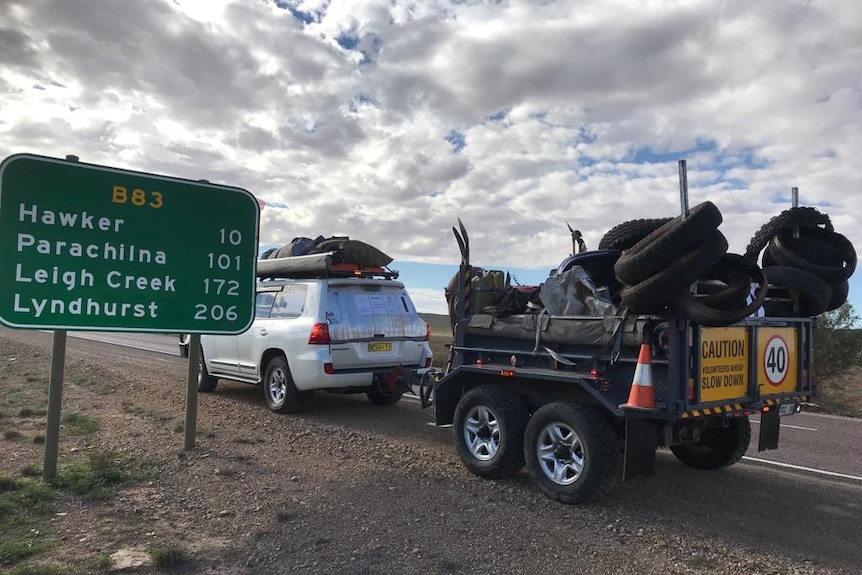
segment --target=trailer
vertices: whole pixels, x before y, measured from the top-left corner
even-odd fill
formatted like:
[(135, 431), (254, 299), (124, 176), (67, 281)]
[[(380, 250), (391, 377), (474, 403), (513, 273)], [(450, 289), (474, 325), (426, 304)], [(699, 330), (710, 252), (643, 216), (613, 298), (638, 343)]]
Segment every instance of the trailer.
[[(454, 337), (445, 369), (423, 395), (425, 405), (433, 405), (433, 424), (454, 427), (455, 446), (463, 463), (472, 474), (492, 480), (515, 476), (525, 466), (542, 493), (562, 503), (575, 504), (606, 496), (621, 479), (654, 475), (657, 449), (667, 448), (685, 465), (704, 470), (718, 470), (737, 463), (747, 451), (753, 435), (749, 416), (759, 414), (757, 444), (760, 451), (778, 448), (781, 419), (797, 413), (812, 393), (812, 317), (767, 317), (761, 313), (767, 287), (763, 274), (744, 311), (759, 310), (728, 325), (706, 325), (672, 313), (634, 313), (621, 303), (618, 293), (625, 289), (613, 271), (623, 252), (619, 250), (581, 251), (566, 259), (547, 281), (554, 282), (571, 269), (591, 280), (592, 297), (605, 297), (618, 305), (595, 308), (588, 314), (558, 314), (540, 306), (529, 306), (517, 313), (498, 313), (500, 307), (473, 305), (483, 289), (469, 260), (469, 240), (463, 225), (454, 231), (462, 252), (462, 263), (449, 291)], [(583, 291), (583, 286), (563, 286), (562, 290)]]

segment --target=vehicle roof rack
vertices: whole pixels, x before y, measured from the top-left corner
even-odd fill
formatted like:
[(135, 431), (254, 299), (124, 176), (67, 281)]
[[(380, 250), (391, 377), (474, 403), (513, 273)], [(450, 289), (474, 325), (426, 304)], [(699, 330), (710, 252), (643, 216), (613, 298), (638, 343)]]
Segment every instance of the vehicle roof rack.
[(262, 279), (301, 279), (324, 278), (345, 278), (349, 277), (364, 278), (380, 278), (393, 280), (398, 278), (399, 273), (384, 266), (362, 266), (358, 264), (346, 262), (333, 263), (335, 251), (326, 253), (280, 258), (258, 259), (257, 264), (257, 278)]

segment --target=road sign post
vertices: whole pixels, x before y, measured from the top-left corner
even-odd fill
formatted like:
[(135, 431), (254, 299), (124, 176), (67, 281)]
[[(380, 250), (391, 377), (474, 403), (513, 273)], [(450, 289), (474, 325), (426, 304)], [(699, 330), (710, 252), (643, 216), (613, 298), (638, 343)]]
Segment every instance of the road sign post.
[[(64, 160), (20, 153), (0, 162), (0, 323), (13, 328), (55, 330), (49, 399), (49, 413), (43, 474), (47, 480), (55, 476), (66, 330), (231, 334), (243, 333), (253, 321), (257, 246), (260, 207), (253, 195), (244, 189), (78, 162), (73, 155)], [(196, 393), (191, 394), (192, 369), (190, 365), (187, 401), (186, 449), (194, 446)]]

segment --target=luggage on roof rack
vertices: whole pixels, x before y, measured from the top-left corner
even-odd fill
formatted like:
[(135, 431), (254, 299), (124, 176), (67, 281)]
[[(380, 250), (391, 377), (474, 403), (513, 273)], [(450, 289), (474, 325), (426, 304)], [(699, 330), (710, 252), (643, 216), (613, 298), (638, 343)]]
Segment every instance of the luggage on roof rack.
[(326, 277), (380, 277), (386, 279), (396, 279), (399, 275), (397, 271), (390, 270), (384, 266), (361, 265), (353, 263), (337, 262), (336, 252), (327, 252), (297, 256), (259, 259), (257, 263), (257, 278), (303, 278)]

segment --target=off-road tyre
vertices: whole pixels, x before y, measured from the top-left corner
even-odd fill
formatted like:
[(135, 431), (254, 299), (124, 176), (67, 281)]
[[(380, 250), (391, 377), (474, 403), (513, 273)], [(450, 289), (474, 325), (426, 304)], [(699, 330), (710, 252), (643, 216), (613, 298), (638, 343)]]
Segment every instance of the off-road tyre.
[(847, 280), (855, 271), (857, 263), (857, 255), (851, 242), (842, 234), (817, 228), (799, 230), (799, 238), (793, 238), (791, 231), (785, 231), (777, 235), (771, 240), (770, 251), (780, 265), (795, 267), (812, 273), (831, 283)]
[(215, 391), (218, 383), (218, 378), (211, 376), (207, 370), (204, 358), (203, 349), (200, 350), (197, 381), (197, 388), (198, 392), (207, 393)]
[(365, 394), (372, 404), (379, 406), (391, 406), (397, 404), (403, 396), (403, 391), (390, 392), (378, 391), (370, 391)]
[[(752, 266), (757, 267), (751, 261), (737, 254), (725, 254), (719, 263), (698, 280), (698, 292), (696, 299), (701, 303), (713, 308), (723, 310), (730, 310), (735, 309), (745, 302), (751, 290), (752, 277)], [(718, 282), (718, 285), (706, 282)]]
[(770, 266), (763, 270), (770, 285), (774, 288), (782, 287), (797, 293), (799, 297), (799, 317), (817, 316), (825, 311), (832, 301), (832, 288), (826, 281), (815, 275), (800, 269), (786, 266)]
[(301, 391), (297, 389), (291, 375), (286, 359), (280, 355), (272, 358), (267, 364), (264, 377), (261, 383), (265, 403), (270, 410), (281, 413), (290, 414), (301, 412), (307, 405), (313, 397), (313, 391)]
[(832, 292), (832, 297), (827, 307), (826, 311), (831, 311), (839, 308), (846, 302), (849, 294), (849, 280), (845, 280), (841, 282), (831, 284)]
[(707, 201), (694, 206), (687, 217), (679, 216), (659, 228), (630, 248), (625, 250), (614, 265), (616, 277), (625, 285), (636, 285), (659, 272), (685, 253), (701, 243), (712, 232), (717, 229), (722, 221), (721, 213), (712, 202)]
[(524, 465), (524, 434), (529, 416), (528, 408), (521, 397), (513, 391), (500, 385), (483, 385), (468, 391), (460, 400), (455, 410), (453, 426), (457, 451), (466, 468), (475, 475), (488, 479), (500, 479), (514, 476)]
[(673, 219), (671, 218), (658, 218), (654, 219), (642, 219), (626, 221), (610, 229), (601, 239), (598, 245), (598, 250), (624, 250), (633, 246), (659, 228)]
[(702, 429), (700, 438), (697, 442), (671, 446), (670, 449), (679, 461), (690, 467), (703, 470), (715, 470), (727, 467), (740, 461), (748, 449), (751, 438), (751, 426), (747, 416), (728, 418), (728, 427)]
[(772, 218), (759, 229), (749, 242), (744, 255), (753, 261), (757, 261), (760, 254), (774, 236), (786, 229), (791, 229), (795, 227), (815, 227), (822, 226), (827, 230), (832, 231), (833, 229), (829, 216), (812, 207), (795, 207), (784, 211)]
[(626, 286), (620, 292), (622, 304), (628, 307), (629, 311), (636, 313), (660, 313), (672, 299), (683, 293), (685, 289), (715, 266), (726, 252), (728, 245), (726, 238), (720, 231), (714, 230), (703, 242), (687, 253), (678, 258), (662, 271), (634, 286)]
[(621, 455), (616, 435), (610, 423), (594, 408), (566, 402), (558, 402), (542, 406), (531, 417), (525, 433), (525, 459), (529, 473), (541, 491), (550, 498), (565, 504), (575, 504), (606, 497), (619, 479), (621, 467)]
[(764, 303), (768, 290), (768, 285), (765, 274), (755, 263), (742, 256), (734, 254), (727, 254), (724, 261), (734, 261), (736, 265), (747, 265), (746, 275), (750, 278), (748, 284), (754, 283), (758, 285), (751, 302), (746, 304), (746, 299), (741, 300), (742, 305), (729, 309), (718, 309), (709, 305), (701, 299), (684, 293), (670, 301), (669, 307), (673, 313), (697, 323), (708, 326), (725, 326), (733, 324), (754, 314)]

